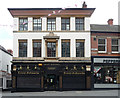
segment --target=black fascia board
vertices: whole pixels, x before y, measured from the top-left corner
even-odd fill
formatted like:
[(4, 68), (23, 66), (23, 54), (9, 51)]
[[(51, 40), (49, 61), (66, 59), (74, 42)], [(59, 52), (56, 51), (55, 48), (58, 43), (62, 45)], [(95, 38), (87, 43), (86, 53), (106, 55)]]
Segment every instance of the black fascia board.
[(120, 56), (91, 56), (91, 58), (120, 58)]

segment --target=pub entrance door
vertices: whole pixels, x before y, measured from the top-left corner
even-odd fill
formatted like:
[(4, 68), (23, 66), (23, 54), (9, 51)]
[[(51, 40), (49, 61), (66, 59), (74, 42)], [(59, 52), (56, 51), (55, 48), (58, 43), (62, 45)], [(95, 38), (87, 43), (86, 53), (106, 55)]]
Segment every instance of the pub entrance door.
[(44, 77), (44, 89), (47, 90), (58, 90), (59, 84), (59, 76), (58, 76), (55, 74), (46, 74)]

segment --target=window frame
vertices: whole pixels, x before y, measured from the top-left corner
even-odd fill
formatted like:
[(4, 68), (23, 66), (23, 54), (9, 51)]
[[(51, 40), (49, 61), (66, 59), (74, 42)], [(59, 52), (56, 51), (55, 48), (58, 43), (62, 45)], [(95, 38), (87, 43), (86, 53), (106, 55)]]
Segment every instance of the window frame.
[[(33, 31), (42, 31), (42, 19), (39, 17), (40, 18), (36, 17), (33, 17)], [(37, 30), (34, 30), (34, 24), (37, 24)], [(34, 19), (38, 19), (37, 20), (37, 23), (34, 23)], [(39, 27), (40, 24), (41, 30), (38, 29)], [(38, 20), (39, 18), (40, 20), (39, 22)]]
[[(76, 45), (76, 53), (76, 57), (85, 57), (85, 39), (76, 39), (76, 43), (75, 46)], [(83, 49), (84, 49), (83, 53), (84, 51), (83, 56), (77, 56), (77, 45), (76, 44), (77, 44), (78, 43), (82, 43), (80, 42), (84, 43)]]
[[(85, 21), (84, 17), (75, 17), (75, 29), (76, 31), (81, 31), (85, 30)], [(76, 23), (76, 20), (79, 19), (79, 23)], [(80, 19), (83, 19), (83, 23), (80, 22)], [(80, 29), (81, 28), (81, 24), (83, 24), (83, 29)], [(77, 30), (76, 27), (77, 29), (77, 25), (79, 25), (79, 29)]]
[[(98, 38), (98, 53), (106, 53), (107, 51), (107, 39), (105, 38)], [(105, 45), (104, 43), (105, 49), (105, 51), (99, 51), (99, 46), (104, 46), (101, 44), (99, 44), (99, 39), (105, 39)]]
[[(119, 53), (120, 51), (120, 45), (119, 47), (120, 43), (120, 39), (118, 38), (111, 38), (111, 52), (114, 53)], [(112, 42), (113, 39), (117, 39), (118, 41), (118, 45), (113, 45)], [(112, 51), (112, 47), (114, 46), (118, 46), (118, 51)]]
[[(61, 57), (66, 57), (71, 57), (71, 46), (70, 39), (61, 39)], [(62, 43), (66, 43), (64, 44), (69, 43), (69, 56), (66, 56), (67, 55), (66, 51), (68, 50), (66, 48), (68, 47), (65, 47), (65, 56), (64, 56), (63, 55), (63, 50)], [(66, 44), (66, 46), (67, 46), (67, 45)]]
[[(71, 25), (70, 21), (70, 17), (61, 17), (61, 31), (70, 31), (70, 23)], [(67, 26), (68, 22), (67, 24), (66, 19), (69, 19), (69, 30), (67, 30)], [(62, 25), (66, 26), (65, 27), (65, 30), (62, 29)], [(65, 19), (65, 22), (63, 23), (62, 24), (62, 19)]]
[[(42, 43), (41, 39), (33, 39), (32, 42), (33, 46), (32, 44), (33, 48), (32, 46), (33, 52), (33, 57), (42, 57)], [(40, 46), (40, 50), (39, 53), (40, 51), (40, 56), (34, 56), (34, 41), (36, 43), (40, 43), (41, 44)], [(37, 44), (37, 46), (38, 46), (38, 45)], [(38, 48), (37, 47), (37, 49), (38, 49)], [(38, 53), (38, 52), (37, 51), (37, 53)]]
[[(18, 40), (18, 57), (27, 57), (28, 55), (28, 43), (26, 39), (24, 40)], [(25, 41), (26, 45), (26, 56), (20, 56), (20, 42), (24, 43)]]
[[(56, 18), (47, 18), (47, 31), (56, 31)], [(48, 23), (48, 20), (51, 19), (50, 23)], [(55, 19), (55, 23), (51, 20)], [(48, 26), (50, 26), (50, 30), (48, 30)], [(53, 30), (54, 25), (55, 27)]]
[[(19, 31), (28, 31), (28, 17), (23, 17), (25, 18), (21, 17), (19, 19)], [(26, 18), (27, 22), (26, 24), (27, 24), (26, 28), (27, 26), (27, 30), (25, 30), (25, 25), (23, 24)], [(23, 21), (22, 25), (20, 21), (22, 19)], [(20, 28), (21, 25), (23, 30), (20, 30), (21, 26)]]
[[(47, 52), (46, 50), (47, 54), (47, 57), (56, 57), (56, 52), (57, 48), (56, 42), (50, 42), (46, 42), (47, 46), (46, 44)], [(50, 44), (51, 48), (51, 49), (54, 48), (53, 46), (52, 48), (52, 44), (53, 43), (55, 43), (55, 48), (55, 56), (49, 56), (48, 55), (48, 43), (50, 43), (51, 45)], [(54, 54), (52, 54), (53, 52), (54, 53), (53, 51), (50, 52), (52, 52), (51, 54), (52, 55)]]

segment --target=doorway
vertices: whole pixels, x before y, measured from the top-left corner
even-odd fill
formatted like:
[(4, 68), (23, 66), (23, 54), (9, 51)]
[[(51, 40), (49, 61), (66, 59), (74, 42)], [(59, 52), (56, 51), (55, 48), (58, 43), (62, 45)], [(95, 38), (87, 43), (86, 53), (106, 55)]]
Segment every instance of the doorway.
[(44, 89), (47, 90), (58, 90), (59, 84), (59, 76), (58, 76), (55, 74), (48, 74), (44, 76)]

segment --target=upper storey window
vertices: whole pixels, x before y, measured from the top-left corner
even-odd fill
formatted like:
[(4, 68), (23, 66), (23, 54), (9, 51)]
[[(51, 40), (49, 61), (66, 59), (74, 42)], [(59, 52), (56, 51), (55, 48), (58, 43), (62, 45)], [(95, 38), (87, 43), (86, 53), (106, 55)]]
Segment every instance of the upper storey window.
[(76, 30), (84, 30), (84, 18), (76, 18), (75, 22), (76, 26)]
[(42, 20), (39, 18), (33, 18), (33, 30), (36, 31), (41, 31), (42, 29)]
[(56, 42), (48, 42), (47, 45), (47, 57), (56, 57)]
[(119, 40), (117, 39), (112, 39), (112, 52), (119, 52)]
[(61, 21), (61, 28), (62, 26), (61, 30), (70, 30), (70, 18), (62, 18)]
[(19, 57), (27, 57), (27, 40), (19, 40)]
[(70, 40), (68, 39), (69, 40), (65, 39), (67, 40), (62, 40), (62, 57), (70, 57)]
[(47, 30), (50, 31), (55, 31), (56, 29), (56, 19), (54, 18), (48, 18), (47, 21)]
[(101, 52), (106, 52), (106, 39), (102, 38), (99, 38), (98, 41), (98, 51)]
[(28, 19), (26, 18), (20, 18), (19, 21), (19, 30), (22, 31), (27, 31), (28, 29)]
[(84, 57), (85, 50), (84, 46), (85, 42), (85, 40), (77, 39), (76, 42), (76, 57)]
[(33, 57), (41, 57), (41, 40), (33, 40)]

